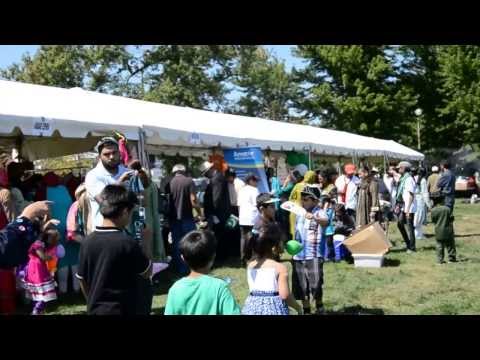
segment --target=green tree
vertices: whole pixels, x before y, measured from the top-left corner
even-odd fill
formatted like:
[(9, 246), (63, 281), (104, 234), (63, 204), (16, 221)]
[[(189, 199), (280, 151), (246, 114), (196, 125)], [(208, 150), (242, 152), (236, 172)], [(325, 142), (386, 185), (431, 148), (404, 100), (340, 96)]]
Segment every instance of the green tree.
[(227, 91), (226, 82), (231, 76), (231, 67), (237, 54), (236, 46), (218, 46), (214, 45), (198, 46), (177, 45), (143, 46), (78, 46), (42, 46), (33, 56), (25, 55), (21, 62), (1, 71), (0, 76), (7, 79), (37, 84), (69, 88), (76, 87), (170, 104), (198, 108), (206, 108), (215, 107), (220, 110), (225, 101)]
[(401, 61), (397, 69), (403, 86), (411, 88), (418, 96), (417, 106), (424, 110), (421, 119), (421, 133), (422, 149), (433, 152), (442, 148), (457, 148), (467, 143), (479, 143), (478, 126), (480, 98), (480, 48), (476, 46), (427, 45), (399, 46)]
[(117, 86), (120, 81), (120, 74), (124, 69), (124, 65), (131, 57), (125, 46), (100, 46), (96, 45), (90, 46), (71, 45), (59, 46), (43, 45), (33, 56), (24, 55), (21, 62), (0, 71), (0, 75), (2, 78), (30, 83), (68, 88), (81, 87), (85, 89), (106, 92), (110, 91)]
[(294, 75), (303, 89), (303, 93), (296, 106), (308, 117), (319, 119), (322, 126), (382, 138), (392, 138), (408, 145), (414, 145), (413, 130), (411, 124), (412, 112), (416, 103), (416, 96), (412, 90), (400, 84), (394, 65), (394, 56), (388, 54), (396, 50), (386, 46), (360, 46), (300, 45), (294, 54), (307, 60), (307, 66), (303, 69), (294, 71)]
[(439, 64), (439, 77), (442, 81), (442, 85), (439, 91), (444, 97), (443, 103), (439, 105), (438, 112), (442, 121), (441, 125), (443, 130), (449, 135), (454, 137), (457, 146), (467, 144), (480, 144), (480, 127), (479, 123), (480, 115), (480, 46), (448, 46), (441, 51), (438, 58)]
[(238, 60), (234, 69), (234, 74), (232, 82), (236, 89), (240, 94), (239, 98), (235, 101), (230, 111), (236, 114), (286, 121), (293, 120), (289, 110), (293, 105), (293, 101), (298, 93), (298, 89), (293, 79), (291, 74), (286, 71), (285, 64), (274, 57), (262, 46), (243, 46), (238, 49)]
[(145, 76), (145, 100), (154, 101), (175, 105), (199, 108), (221, 110), (225, 104), (228, 91), (226, 83), (232, 74), (231, 70), (237, 53), (236, 46), (206, 45), (163, 45), (156, 46), (144, 53), (143, 64), (143, 69), (148, 69)]

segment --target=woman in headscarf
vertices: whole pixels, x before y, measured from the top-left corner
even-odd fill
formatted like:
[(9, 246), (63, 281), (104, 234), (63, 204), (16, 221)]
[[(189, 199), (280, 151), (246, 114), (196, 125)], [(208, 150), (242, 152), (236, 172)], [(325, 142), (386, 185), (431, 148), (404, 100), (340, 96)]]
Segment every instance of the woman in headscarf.
[[(303, 177), (303, 180), (296, 183), (291, 192), (289, 200), (295, 203), (300, 206), (302, 206), (301, 201), (301, 193), (304, 189), (305, 185), (310, 184), (315, 184), (319, 181), (317, 175), (314, 171), (308, 170), (310, 171), (306, 171)], [(290, 234), (292, 239), (294, 239), (295, 233), (296, 214), (290, 213)]]

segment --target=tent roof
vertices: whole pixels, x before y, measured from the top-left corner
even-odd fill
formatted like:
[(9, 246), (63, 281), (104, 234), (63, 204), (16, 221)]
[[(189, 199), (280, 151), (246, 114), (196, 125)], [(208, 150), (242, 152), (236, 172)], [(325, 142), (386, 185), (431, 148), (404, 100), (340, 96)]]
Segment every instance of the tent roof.
[(322, 154), (335, 155), (384, 156), (417, 160), (423, 159), (424, 155), (393, 141), (377, 139), (329, 129), (275, 121), (245, 116), (234, 115), (156, 103), (82, 90), (77, 88), (67, 89), (0, 80), (0, 133), (11, 134), (17, 126), (24, 135), (39, 135), (33, 126), (44, 117), (51, 124), (51, 130), (42, 134), (50, 137), (56, 129), (63, 137), (78, 138), (109, 131), (113, 129), (121, 131), (130, 139), (137, 140), (139, 128), (145, 129), (147, 145), (157, 145), (197, 146), (199, 147), (212, 146), (235, 147), (256, 145), (274, 150), (310, 150)]
[[(78, 88), (67, 89), (0, 80), (0, 134), (13, 134), (16, 128), (20, 129), (23, 135), (30, 136), (51, 136), (55, 132), (66, 138), (84, 138), (91, 134), (100, 134), (108, 132), (114, 129), (123, 132), (131, 139), (138, 140), (138, 126), (132, 125), (132, 119), (125, 121), (118, 118), (118, 113), (104, 106), (100, 98), (96, 99), (84, 96), (84, 91)], [(34, 129), (43, 121), (50, 125), (48, 130), (42, 131)]]

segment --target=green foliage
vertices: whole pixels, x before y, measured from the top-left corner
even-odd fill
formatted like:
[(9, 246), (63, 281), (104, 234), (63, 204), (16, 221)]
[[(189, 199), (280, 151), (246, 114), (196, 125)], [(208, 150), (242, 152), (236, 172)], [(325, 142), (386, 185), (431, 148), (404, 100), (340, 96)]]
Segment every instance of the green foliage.
[(411, 109), (416, 105), (416, 95), (409, 89), (402, 86), (398, 83), (396, 74), (392, 59), (387, 56), (387, 50), (393, 50), (385, 46), (361, 46), (299, 45), (295, 53), (297, 57), (305, 58), (308, 62), (306, 68), (294, 71), (294, 75), (303, 88), (303, 94), (297, 105), (308, 117), (320, 119), (322, 126), (382, 138), (391, 138), (395, 136), (402, 142), (412, 145), (412, 129), (405, 120), (412, 117)]
[(298, 88), (291, 75), (285, 68), (285, 64), (271, 55), (262, 46), (242, 46), (239, 50), (239, 57), (234, 70), (233, 84), (238, 87), (241, 95), (231, 108), (230, 111), (237, 114), (260, 117), (275, 120), (292, 120), (289, 110), (293, 105), (293, 100), (297, 96)]

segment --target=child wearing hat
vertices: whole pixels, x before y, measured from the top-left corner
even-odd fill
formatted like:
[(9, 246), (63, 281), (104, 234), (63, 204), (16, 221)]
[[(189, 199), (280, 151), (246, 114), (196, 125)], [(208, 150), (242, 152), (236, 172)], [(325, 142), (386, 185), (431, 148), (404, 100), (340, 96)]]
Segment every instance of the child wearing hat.
[(303, 305), (303, 312), (307, 314), (311, 313), (310, 303), (310, 299), (315, 300), (316, 309), (316, 313), (320, 314), (324, 312), (323, 303), (323, 254), (322, 247), (323, 227), (328, 226), (328, 218), (325, 212), (319, 204), (320, 196), (320, 191), (318, 187), (307, 185), (301, 193), (301, 200), (303, 208), (308, 212), (305, 215), (296, 217), (295, 235), (295, 239), (303, 245), (302, 251), (295, 255), (292, 262), (293, 263), (292, 286), (294, 296), (297, 300), (301, 300)]

